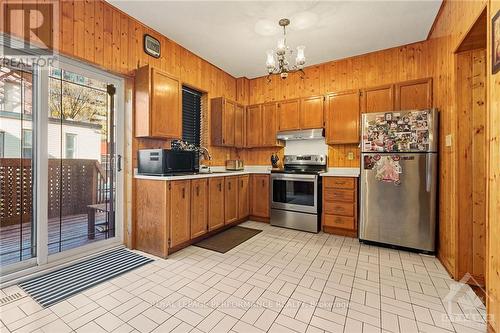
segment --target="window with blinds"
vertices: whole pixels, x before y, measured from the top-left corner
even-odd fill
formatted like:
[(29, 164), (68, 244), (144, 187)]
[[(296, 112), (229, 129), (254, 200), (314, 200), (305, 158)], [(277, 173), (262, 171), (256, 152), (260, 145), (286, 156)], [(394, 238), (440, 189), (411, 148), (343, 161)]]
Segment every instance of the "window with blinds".
[(182, 135), (182, 139), (187, 142), (193, 144), (198, 147), (200, 146), (200, 124), (201, 120), (202, 98), (202, 93), (184, 86), (183, 85), (182, 92)]

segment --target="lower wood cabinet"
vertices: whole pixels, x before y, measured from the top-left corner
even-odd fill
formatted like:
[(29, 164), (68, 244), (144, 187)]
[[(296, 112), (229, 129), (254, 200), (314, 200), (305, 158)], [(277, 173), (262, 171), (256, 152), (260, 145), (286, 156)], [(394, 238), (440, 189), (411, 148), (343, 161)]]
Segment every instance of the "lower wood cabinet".
[(238, 219), (241, 219), (249, 215), (250, 211), (249, 206), (249, 175), (238, 176)]
[(270, 215), (270, 176), (265, 174), (252, 174), (251, 177), (251, 208), (250, 215), (256, 217), (265, 219), (269, 219)]
[(171, 190), (170, 225), (170, 247), (174, 247), (185, 242), (190, 240), (191, 236), (190, 228), (191, 224), (191, 184), (190, 180), (177, 180), (175, 181), (171, 181)]
[(191, 238), (195, 238), (200, 236), (204, 234), (208, 231), (208, 179), (204, 178), (202, 179), (197, 179), (191, 180)]
[(234, 222), (238, 220), (238, 176), (232, 177), (225, 177), (224, 207), (225, 215), (224, 223), (227, 224)]
[(343, 177), (323, 177), (323, 201), (322, 224), (324, 232), (342, 235), (346, 236), (357, 237), (358, 210), (357, 203), (357, 189), (358, 185), (357, 178)]
[(216, 177), (208, 179), (209, 183), (209, 204), (208, 213), (209, 231), (211, 231), (221, 227), (224, 225), (225, 218), (224, 205), (224, 193), (225, 189), (224, 182), (224, 177)]
[(164, 181), (137, 179), (135, 187), (136, 206), (135, 223), (135, 228), (133, 233), (135, 248), (142, 251), (164, 258), (168, 256), (168, 249), (170, 210), (170, 197), (169, 188), (170, 182)]

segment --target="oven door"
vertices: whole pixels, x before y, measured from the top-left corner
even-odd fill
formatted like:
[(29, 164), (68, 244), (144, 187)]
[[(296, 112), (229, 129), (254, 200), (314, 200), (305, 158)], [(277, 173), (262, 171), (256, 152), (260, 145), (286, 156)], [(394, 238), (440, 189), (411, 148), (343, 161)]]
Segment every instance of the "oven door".
[(280, 174), (271, 174), (271, 208), (316, 214), (318, 211), (318, 198), (317, 194), (318, 188), (318, 181), (316, 175)]

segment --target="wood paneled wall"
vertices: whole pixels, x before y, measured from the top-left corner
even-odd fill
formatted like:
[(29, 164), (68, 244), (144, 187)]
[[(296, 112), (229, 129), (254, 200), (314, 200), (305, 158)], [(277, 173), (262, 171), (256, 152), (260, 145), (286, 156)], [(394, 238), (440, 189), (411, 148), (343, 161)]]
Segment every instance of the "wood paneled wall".
[(488, 50), (487, 54), (488, 62), (487, 68), (489, 81), (488, 120), (489, 155), (488, 186), (488, 205), (489, 209), (488, 228), (488, 245), (487, 252), (488, 256), (487, 265), (487, 289), (488, 293), (487, 302), (488, 313), (491, 319), (490, 323), (491, 329), (500, 332), (500, 166), (500, 71), (494, 75), (491, 72), (491, 19), (500, 9), (500, 1), (496, 0), (490, 0), (488, 11)]

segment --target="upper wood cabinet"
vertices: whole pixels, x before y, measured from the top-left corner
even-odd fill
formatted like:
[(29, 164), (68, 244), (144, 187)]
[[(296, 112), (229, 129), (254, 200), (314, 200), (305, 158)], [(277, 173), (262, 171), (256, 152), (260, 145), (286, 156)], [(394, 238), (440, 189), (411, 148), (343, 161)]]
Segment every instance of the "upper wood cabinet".
[(270, 179), (269, 175), (261, 174), (252, 174), (250, 180), (251, 178), (251, 215), (254, 216), (264, 218), (270, 218), (270, 207), (269, 203), (270, 197)]
[(238, 219), (241, 219), (248, 216), (249, 214), (249, 175), (243, 175), (238, 177)]
[(278, 105), (275, 101), (270, 103), (262, 104), (262, 141), (260, 146), (277, 146), (277, 141), (276, 137), (278, 126)]
[(279, 131), (296, 130), (300, 129), (300, 99), (293, 99), (291, 100), (282, 101), (278, 103), (279, 110), (278, 115), (279, 113), (279, 125), (278, 127)]
[(195, 238), (204, 234), (208, 231), (208, 179), (204, 178), (205, 179), (195, 179), (191, 180), (191, 238)]
[(189, 180), (177, 180), (175, 181), (171, 181), (171, 190), (170, 229), (170, 247), (174, 247), (185, 242), (190, 240), (191, 236), (190, 228), (191, 214), (191, 201), (190, 197), (191, 191), (191, 184)]
[(362, 90), (362, 99), (361, 110), (363, 113), (382, 112), (394, 111), (394, 87), (391, 83), (391, 85), (377, 86), (379, 87), (369, 88)]
[(225, 177), (225, 187), (224, 200), (225, 220), (225, 224), (229, 224), (238, 220), (238, 176), (232, 176), (230, 177)]
[(222, 227), (224, 224), (224, 194), (225, 190), (224, 183), (224, 177), (214, 177), (209, 179), (209, 218), (209, 231)]
[(211, 124), (211, 137), (212, 145), (217, 146), (223, 146), (232, 147), (236, 146), (236, 138), (239, 144), (242, 146), (244, 142), (243, 135), (244, 134), (243, 127), (244, 118), (243, 107), (235, 102), (222, 97), (220, 97), (211, 99), (211, 116), (210, 120)]
[(408, 81), (395, 84), (395, 110), (401, 110), (428, 109), (432, 107), (432, 92), (433, 88), (432, 83), (432, 77), (423, 79)]
[(234, 119), (235, 117), (234, 136), (234, 147), (239, 148), (246, 147), (246, 128), (245, 124), (246, 120), (245, 107), (239, 104), (236, 104), (235, 109), (235, 114)]
[(169, 74), (152, 67), (148, 65), (140, 68), (136, 71), (135, 84), (135, 137), (147, 137), (165, 139), (182, 137), (182, 87), (179, 79)]
[(325, 96), (314, 96), (312, 97), (302, 98), (300, 102), (299, 122), (301, 129), (307, 129), (322, 128), (324, 125), (324, 104)]
[(360, 139), (360, 90), (351, 90), (347, 91), (331, 94), (326, 97), (326, 140), (328, 144), (339, 144), (358, 143)]
[(246, 117), (247, 117), (246, 125), (247, 129), (246, 131), (247, 135), (247, 147), (251, 148), (252, 147), (260, 147), (262, 140), (262, 105), (252, 105), (247, 107)]

